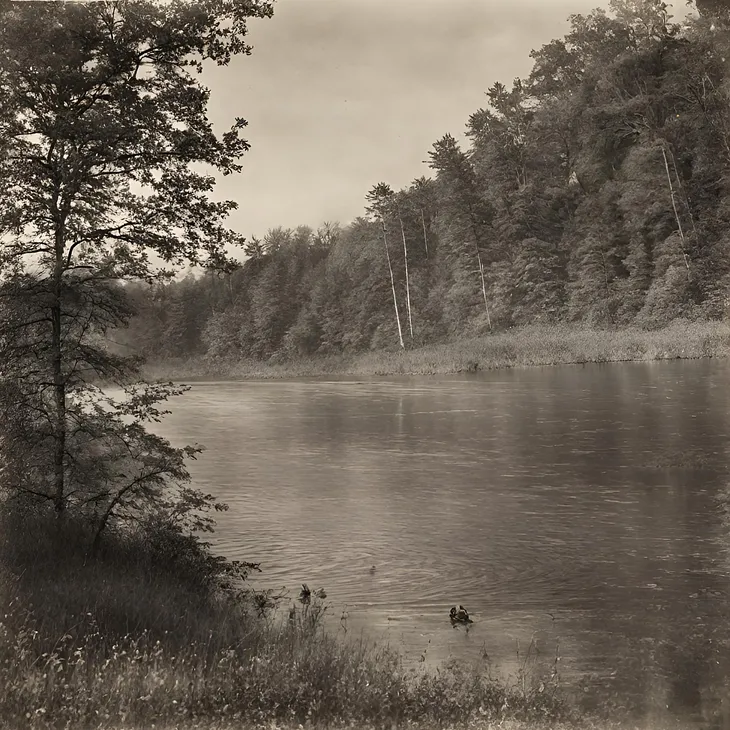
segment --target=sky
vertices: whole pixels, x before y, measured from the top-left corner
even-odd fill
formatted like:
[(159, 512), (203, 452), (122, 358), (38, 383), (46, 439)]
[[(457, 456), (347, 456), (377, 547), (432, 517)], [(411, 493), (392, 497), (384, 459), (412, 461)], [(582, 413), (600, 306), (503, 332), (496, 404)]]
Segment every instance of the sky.
[[(270, 227), (318, 226), (326, 220), (347, 223), (363, 213), (366, 190), (382, 180), (397, 189), (430, 172), (425, 162), (433, 143), (448, 132), (461, 140), (469, 115), (486, 104), (485, 91), (497, 80), (509, 85), (514, 78), (528, 76), (532, 63), (529, 52), (568, 32), (568, 15), (608, 6), (608, 0), (277, 0), (273, 18), (250, 20), (248, 41), (255, 47), (251, 56), (235, 58), (228, 67), (207, 67), (202, 80), (211, 90), (210, 117), (219, 134), (229, 128), (235, 116), (242, 116), (250, 123), (244, 133), (252, 148), (243, 158), (241, 174), (220, 178), (215, 197), (235, 200), (240, 205), (229, 220), (231, 228), (247, 236), (263, 236)], [(684, 1), (673, 3), (683, 13)]]

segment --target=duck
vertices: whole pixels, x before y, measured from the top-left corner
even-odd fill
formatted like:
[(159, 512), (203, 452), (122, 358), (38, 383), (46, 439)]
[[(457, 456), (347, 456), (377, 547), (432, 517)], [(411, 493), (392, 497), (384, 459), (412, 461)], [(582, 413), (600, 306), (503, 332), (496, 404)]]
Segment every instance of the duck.
[(456, 606), (452, 607), (450, 611), (450, 619), (453, 624), (469, 624), (473, 622), (469, 615), (468, 611), (461, 605), (458, 605), (458, 610)]
[(300, 602), (305, 603), (309, 603), (311, 599), (311, 590), (307, 584), (303, 582), (299, 597)]

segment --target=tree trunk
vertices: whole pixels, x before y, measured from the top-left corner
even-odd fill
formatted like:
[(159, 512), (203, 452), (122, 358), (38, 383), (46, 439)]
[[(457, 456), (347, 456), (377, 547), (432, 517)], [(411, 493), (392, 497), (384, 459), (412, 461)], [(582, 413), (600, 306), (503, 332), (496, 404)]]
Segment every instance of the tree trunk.
[[(709, 75), (706, 72), (703, 77), (703, 97), (702, 110), (711, 127), (717, 132), (722, 142), (725, 153), (726, 159), (730, 163), (730, 143), (728, 140), (728, 130), (724, 114), (719, 115), (721, 120), (719, 127), (716, 121), (716, 117), (711, 116), (707, 109), (705, 101), (706, 93), (705, 83), (709, 83), (713, 93), (717, 95), (717, 89)], [(721, 108), (727, 106), (724, 103)]]
[(487, 295), (484, 271), (484, 266), (481, 258), (481, 254), (479, 246), (480, 238), (473, 210), (470, 204), (468, 206), (469, 222), (473, 238), (474, 246), (479, 268), (481, 287), (487, 318), (489, 330), (492, 330), (491, 318)]
[(688, 281), (691, 281), (691, 274), (688, 256), (686, 250), (686, 240), (676, 204), (674, 187), (673, 185), (665, 147), (662, 144), (661, 148), (663, 157), (669, 186), (671, 201), (681, 240), (681, 249), (687, 272)]
[(473, 214), (470, 208), (471, 227), (479, 269), (481, 284), (481, 288), (486, 311), (489, 330), (491, 331), (492, 326), (485, 281), (484, 268), (479, 247), (479, 236), (476, 227)]
[(52, 334), (51, 339), (51, 350), (55, 416), (53, 427), (54, 449), (54, 478), (53, 501), (56, 512), (59, 517), (63, 516), (66, 506), (65, 479), (65, 461), (67, 426), (66, 421), (66, 384), (63, 372), (62, 311), (62, 296), (64, 255), (63, 232), (59, 225), (55, 238), (55, 264), (53, 272), (53, 302), (51, 308)]
[[(604, 279), (605, 292), (606, 298), (606, 305), (611, 301), (607, 266), (604, 252), (600, 251), (601, 262)], [(607, 309), (608, 318), (612, 325), (614, 322), (614, 318), (610, 308)]]
[(422, 225), (424, 242), (426, 257), (429, 258), (428, 240), (424, 213), (422, 208), (420, 211)]
[(101, 545), (101, 541), (102, 535), (106, 526), (106, 521), (103, 521), (99, 526), (96, 531), (93, 540), (91, 548), (91, 553), (92, 557), (96, 558), (99, 554), (100, 549)]
[(696, 241), (698, 240), (695, 218), (693, 214), (688, 195), (680, 178), (675, 157), (671, 149), (669, 152), (671, 159), (673, 169), (678, 188), (682, 194), (685, 205)]
[(492, 327), (487, 295), (485, 281), (484, 272), (484, 268), (479, 251), (477, 246), (477, 255), (481, 280), (481, 285), (486, 312), (489, 330), (491, 331)]
[(414, 336), (413, 331), (411, 306), (410, 293), (407, 245), (403, 221), (399, 211), (398, 216), (401, 229), (404, 251), (405, 274), (407, 305), (407, 310), (410, 336), (412, 342)]
[(114, 509), (119, 500), (115, 499), (105, 511), (101, 518), (93, 539), (91, 553), (93, 557), (97, 557), (101, 546), (101, 539)]
[(394, 306), (399, 338), (399, 342), (402, 349), (405, 349), (399, 312), (393, 271), (388, 247), (386, 230), (384, 221), (381, 218), (381, 223), (386, 254), (389, 270)]

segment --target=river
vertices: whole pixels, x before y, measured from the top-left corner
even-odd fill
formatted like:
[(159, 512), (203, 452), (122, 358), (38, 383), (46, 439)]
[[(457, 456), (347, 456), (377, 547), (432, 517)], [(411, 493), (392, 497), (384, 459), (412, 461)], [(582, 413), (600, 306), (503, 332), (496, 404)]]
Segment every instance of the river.
[[(730, 360), (703, 360), (519, 369), (452, 377), (199, 383), (175, 402), (160, 431), (176, 444), (203, 443), (207, 449), (192, 466), (195, 485), (228, 502), (231, 510), (221, 515), (214, 545), (228, 557), (261, 562), (263, 573), (254, 579), (257, 587), (287, 588), (293, 601), (302, 582), (326, 589), (333, 629), (386, 642), (402, 651), (407, 661), (437, 663), (449, 658), (490, 660), (495, 672), (514, 676), (525, 661), (532, 671), (548, 670), (556, 659), (565, 683), (585, 688), (586, 703), (627, 705), (643, 717), (693, 717), (714, 712), (722, 702), (730, 672)], [(452, 627), (447, 613), (453, 604), (464, 604), (475, 620), (469, 631)]]

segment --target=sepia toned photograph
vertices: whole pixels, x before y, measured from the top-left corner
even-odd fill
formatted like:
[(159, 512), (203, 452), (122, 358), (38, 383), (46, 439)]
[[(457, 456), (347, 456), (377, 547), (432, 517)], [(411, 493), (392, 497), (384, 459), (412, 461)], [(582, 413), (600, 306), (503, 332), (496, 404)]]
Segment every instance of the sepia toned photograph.
[(730, 730), (730, 0), (0, 0), (0, 730)]

